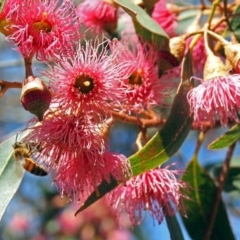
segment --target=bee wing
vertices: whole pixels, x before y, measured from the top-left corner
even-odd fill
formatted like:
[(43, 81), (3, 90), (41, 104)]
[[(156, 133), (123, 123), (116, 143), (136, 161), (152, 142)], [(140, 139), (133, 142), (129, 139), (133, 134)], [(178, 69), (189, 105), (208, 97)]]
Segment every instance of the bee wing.
[(22, 161), (16, 161), (15, 168), (16, 175), (19, 177), (22, 177), (24, 173), (24, 168), (22, 166)]

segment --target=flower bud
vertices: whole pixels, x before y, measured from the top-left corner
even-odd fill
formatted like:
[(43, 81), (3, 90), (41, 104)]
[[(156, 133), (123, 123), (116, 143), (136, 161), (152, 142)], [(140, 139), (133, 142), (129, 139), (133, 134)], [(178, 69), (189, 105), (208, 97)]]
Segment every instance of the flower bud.
[(45, 84), (44, 84), (40, 78), (32, 76), (28, 76), (23, 83), (22, 91), (20, 99), (23, 106), (26, 110), (35, 115), (38, 117), (39, 121), (43, 121), (43, 116), (49, 107), (51, 100), (51, 94), (49, 90)]
[(209, 80), (214, 78), (217, 77), (226, 75), (227, 70), (227, 66), (224, 64), (220, 58), (220, 57), (215, 56), (212, 52), (212, 54), (208, 54), (204, 67), (203, 76), (204, 76), (204, 80)]
[(169, 44), (170, 52), (178, 61), (179, 63), (179, 65), (182, 60), (185, 52), (186, 44), (186, 36), (184, 35), (182, 36), (174, 37), (170, 39)]
[(208, 31), (208, 33), (220, 41), (223, 46), (226, 58), (228, 63), (230, 63), (235, 71), (238, 73), (240, 73), (240, 61), (239, 63), (240, 57), (240, 45), (232, 34), (231, 38), (231, 42), (229, 42), (226, 40), (221, 36), (211, 31)]
[(240, 73), (240, 61), (239, 63), (240, 57), (240, 44), (238, 43), (229, 43), (224, 45), (224, 50), (226, 57), (226, 58), (232, 66), (234, 70), (238, 73)]

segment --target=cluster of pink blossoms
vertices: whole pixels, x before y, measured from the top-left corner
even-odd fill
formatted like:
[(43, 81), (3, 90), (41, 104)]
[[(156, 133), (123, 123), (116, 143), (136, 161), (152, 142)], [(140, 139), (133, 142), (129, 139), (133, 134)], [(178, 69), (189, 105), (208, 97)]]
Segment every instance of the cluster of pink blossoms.
[[(140, 109), (155, 106), (160, 99), (164, 91), (164, 86), (161, 87), (161, 80), (157, 76), (156, 68), (154, 64), (156, 61), (153, 48), (148, 53), (144, 47), (141, 48), (139, 42), (132, 43), (133, 48), (128, 48), (120, 42), (117, 48), (114, 42), (106, 41), (100, 44), (98, 38), (94, 41), (86, 41), (85, 46), (79, 45), (75, 56), (71, 56), (58, 61), (45, 75), (49, 77), (50, 81), (50, 89), (53, 91), (50, 109), (46, 114), (41, 124), (31, 128), (33, 131), (24, 139), (27, 141), (35, 141), (43, 144), (43, 149), (40, 154), (40, 163), (47, 167), (50, 172), (55, 172), (54, 180), (61, 191), (66, 194), (75, 199), (80, 199), (83, 194), (92, 192), (103, 180), (110, 181), (110, 175), (118, 180), (124, 182), (126, 177), (129, 177), (131, 170), (127, 159), (123, 155), (110, 152), (106, 139), (103, 139), (102, 128), (106, 123), (107, 118), (111, 117), (111, 111), (122, 111), (126, 109), (132, 113), (140, 111)], [(110, 56), (104, 44), (110, 43), (111, 52)], [(134, 82), (134, 80), (138, 81), (140, 79), (139, 83)]]
[[(174, 214), (182, 205), (182, 195), (179, 190), (186, 186), (176, 178), (179, 172), (160, 168), (155, 169), (132, 178), (130, 166), (127, 158), (123, 155), (112, 152), (109, 148), (107, 140), (104, 136), (103, 129), (107, 125), (106, 120), (110, 118), (112, 111), (121, 112), (137, 116), (143, 110), (148, 110), (163, 103), (169, 95), (172, 84), (163, 82), (158, 73), (158, 57), (156, 47), (144, 42), (136, 36), (127, 39), (123, 37), (122, 40), (102, 40), (98, 37), (90, 41), (81, 39), (83, 43), (78, 43), (81, 36), (79, 30), (81, 21), (88, 27), (99, 33), (103, 30), (112, 32), (116, 26), (117, 18), (117, 7), (109, 2), (98, 0), (86, 0), (76, 8), (72, 0), (35, 0), (31, 1), (23, 0), (8, 0), (5, 6), (1, 18), (7, 21), (2, 30), (10, 43), (14, 45), (25, 59), (35, 55), (38, 60), (45, 61), (50, 65), (49, 60), (54, 59), (54, 65), (43, 74), (49, 78), (49, 87), (52, 97), (50, 107), (43, 117), (41, 123), (34, 119), (29, 127), (30, 132), (23, 140), (27, 142), (33, 141), (41, 143), (42, 149), (36, 156), (39, 164), (43, 165), (54, 176), (54, 181), (62, 193), (77, 201), (96, 189), (99, 184), (105, 180), (109, 182), (112, 177), (123, 184), (108, 196), (111, 204), (116, 207), (120, 199), (134, 226), (142, 220), (144, 210), (149, 210), (151, 214), (160, 223), (166, 214)], [(160, 21), (163, 27), (169, 34), (174, 35), (176, 16), (167, 10), (163, 4), (158, 1), (152, 16), (158, 21), (167, 17), (167, 21)], [(158, 9), (164, 9), (163, 16), (159, 15)]]
[(31, 1), (23, 0), (8, 0), (5, 5), (2, 13), (0, 19), (5, 21), (2, 25), (3, 32), (7, 37), (8, 42), (17, 46), (18, 52), (19, 50), (25, 59), (35, 54), (37, 59), (44, 62), (50, 58), (56, 59), (56, 55), (61, 55), (62, 57), (74, 54), (74, 47), (80, 37), (79, 29), (80, 25), (80, 21), (76, 13), (74, 2), (65, 0), (60, 5), (58, 0), (35, 0)]

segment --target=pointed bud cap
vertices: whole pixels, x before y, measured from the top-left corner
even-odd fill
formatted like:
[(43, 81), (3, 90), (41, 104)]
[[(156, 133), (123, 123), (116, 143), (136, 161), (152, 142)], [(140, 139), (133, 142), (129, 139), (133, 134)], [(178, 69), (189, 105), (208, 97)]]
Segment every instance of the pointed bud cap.
[(179, 61), (179, 63), (181, 62), (184, 56), (186, 45), (186, 36), (184, 35), (182, 36), (174, 37), (170, 39), (169, 44), (170, 51), (173, 56)]
[(51, 100), (51, 94), (49, 90), (45, 84), (44, 84), (40, 78), (32, 76), (28, 76), (23, 83), (22, 91), (20, 99), (23, 106), (26, 110), (35, 115), (38, 117), (39, 121), (43, 121), (43, 116), (49, 107)]
[(212, 36), (219, 41), (220, 41), (223, 46), (227, 61), (229, 63), (232, 65), (234, 71), (235, 70), (238, 74), (240, 69), (239, 69), (240, 51), (240, 45), (237, 41), (234, 35), (231, 36), (231, 42), (229, 42), (219, 35), (214, 32), (208, 30), (207, 32)]
[(226, 75), (227, 70), (227, 66), (222, 62), (221, 58), (216, 56), (213, 54), (208, 54), (207, 58), (205, 63), (203, 72), (204, 80), (209, 80), (217, 77)]
[(240, 55), (240, 44), (238, 43), (229, 43), (224, 45), (224, 50), (226, 57), (226, 58), (230, 63), (235, 71), (238, 73), (240, 73), (239, 65)]

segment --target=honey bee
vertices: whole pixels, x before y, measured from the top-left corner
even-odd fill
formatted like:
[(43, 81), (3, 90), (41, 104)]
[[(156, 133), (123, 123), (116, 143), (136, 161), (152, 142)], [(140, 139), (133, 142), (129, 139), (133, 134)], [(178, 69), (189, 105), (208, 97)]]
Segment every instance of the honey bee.
[(39, 146), (39, 144), (33, 143), (27, 143), (19, 142), (15, 142), (13, 145), (14, 150), (13, 155), (14, 159), (15, 157), (16, 162), (20, 163), (24, 169), (32, 174), (39, 176), (45, 176), (48, 174), (44, 168), (38, 164), (31, 158), (33, 153), (38, 150)]

